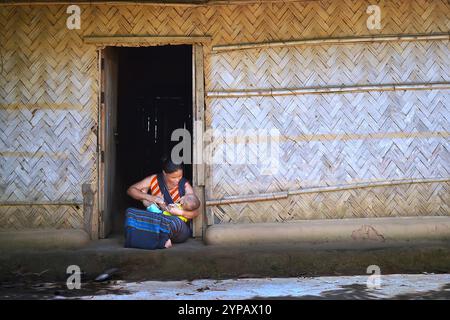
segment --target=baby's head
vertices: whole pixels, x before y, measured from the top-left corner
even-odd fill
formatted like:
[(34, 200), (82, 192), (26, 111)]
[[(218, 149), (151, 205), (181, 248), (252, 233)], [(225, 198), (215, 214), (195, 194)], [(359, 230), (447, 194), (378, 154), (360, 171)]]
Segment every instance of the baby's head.
[(193, 211), (199, 208), (200, 206), (200, 201), (196, 195), (191, 193), (192, 194), (187, 194), (183, 197), (182, 198), (181, 202), (183, 209), (189, 211)]

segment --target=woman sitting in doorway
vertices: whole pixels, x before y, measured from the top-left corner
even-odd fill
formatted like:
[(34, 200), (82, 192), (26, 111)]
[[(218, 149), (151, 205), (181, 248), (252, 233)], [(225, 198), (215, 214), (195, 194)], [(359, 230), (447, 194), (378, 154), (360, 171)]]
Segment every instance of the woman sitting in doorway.
[(145, 211), (132, 208), (127, 209), (126, 216), (128, 222), (128, 217), (133, 216), (140, 216), (151, 219), (151, 223), (160, 225), (154, 233), (162, 232), (167, 234), (154, 239), (156, 242), (161, 241), (160, 245), (155, 245), (155, 248), (161, 248), (163, 242), (165, 248), (171, 247), (172, 243), (181, 243), (186, 241), (191, 235), (191, 230), (189, 224), (191, 220), (199, 215), (200, 202), (196, 196), (192, 187), (189, 183), (183, 176), (183, 164), (175, 164), (169, 159), (163, 159), (162, 173), (151, 175), (129, 187), (126, 193), (131, 197), (142, 202), (147, 209), (153, 204), (164, 210), (164, 214), (153, 212), (151, 210)]

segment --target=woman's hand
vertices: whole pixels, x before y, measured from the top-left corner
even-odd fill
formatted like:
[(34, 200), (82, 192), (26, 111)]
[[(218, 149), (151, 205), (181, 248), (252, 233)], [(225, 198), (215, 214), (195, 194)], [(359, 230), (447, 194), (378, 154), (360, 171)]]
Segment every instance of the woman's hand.
[(167, 207), (166, 203), (161, 203), (163, 204), (159, 204), (160, 209), (163, 211), (168, 211), (168, 205)]
[[(144, 205), (152, 202), (157, 204), (160, 205), (164, 203), (164, 199), (162, 197), (154, 196), (148, 193), (149, 192), (149, 188), (151, 181), (154, 176), (155, 175), (152, 175), (134, 184), (127, 189), (127, 194), (134, 199), (141, 201)], [(144, 200), (148, 202), (144, 203)]]
[(154, 202), (160, 206), (165, 205), (164, 199), (162, 197), (156, 196), (150, 196), (153, 198), (152, 201), (153, 202)]
[(164, 200), (161, 197), (148, 195), (148, 197), (147, 198), (142, 200), (143, 205), (147, 208), (149, 206), (153, 203), (156, 203), (159, 207), (164, 208), (165, 206)]
[(177, 207), (175, 204), (172, 204), (167, 206), (167, 211), (172, 214), (175, 215), (179, 216), (183, 216), (183, 210)]
[(145, 208), (149, 207), (149, 206), (153, 203), (147, 200), (142, 200), (142, 202)]

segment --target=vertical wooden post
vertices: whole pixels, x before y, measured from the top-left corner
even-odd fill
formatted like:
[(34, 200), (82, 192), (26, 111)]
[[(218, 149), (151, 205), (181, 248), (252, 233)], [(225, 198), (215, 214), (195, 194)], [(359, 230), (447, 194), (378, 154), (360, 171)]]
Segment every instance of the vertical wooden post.
[(98, 231), (98, 217), (97, 194), (96, 190), (91, 186), (93, 185), (89, 183), (85, 183), (82, 185), (83, 205), (84, 229), (90, 236), (91, 240), (97, 240), (99, 236)]
[(118, 54), (115, 47), (107, 47), (101, 51), (102, 55), (101, 66), (101, 84), (100, 107), (101, 124), (100, 157), (100, 174), (101, 176), (99, 189), (99, 193), (101, 201), (99, 228), (99, 234), (100, 238), (106, 238), (112, 229), (112, 214), (114, 211), (115, 203), (114, 191), (116, 175), (116, 147), (114, 134), (116, 130), (117, 116), (117, 98), (118, 76)]
[(204, 110), (205, 106), (204, 91), (204, 82), (203, 47), (200, 45), (194, 45), (193, 48), (193, 109), (194, 116), (193, 135), (193, 184), (194, 191), (200, 199), (202, 205), (199, 209), (201, 213), (193, 222), (193, 233), (194, 237), (203, 237), (206, 228), (205, 217), (205, 192), (204, 188), (205, 184), (205, 167), (203, 157)]
[[(97, 197), (98, 201), (97, 210), (97, 221), (98, 229), (101, 229), (103, 217), (104, 209), (105, 194), (104, 190), (105, 176), (105, 167), (104, 163), (105, 149), (105, 105), (104, 96), (105, 84), (104, 61), (104, 48), (99, 50), (99, 59), (98, 63), (99, 73), (99, 90), (98, 103), (99, 107), (98, 110), (99, 114), (98, 119), (98, 148), (97, 152), (98, 160), (98, 176)], [(104, 236), (102, 230), (98, 231), (100, 237)]]

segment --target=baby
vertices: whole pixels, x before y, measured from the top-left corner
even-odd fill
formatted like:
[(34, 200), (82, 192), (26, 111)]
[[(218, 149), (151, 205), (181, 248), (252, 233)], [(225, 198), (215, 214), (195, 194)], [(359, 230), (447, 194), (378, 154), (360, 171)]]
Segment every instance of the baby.
[(190, 221), (189, 220), (180, 214), (183, 212), (179, 209), (181, 209), (185, 211), (193, 211), (199, 208), (200, 206), (200, 201), (196, 195), (194, 194), (186, 194), (185, 196), (181, 197), (179, 203), (176, 203), (168, 205), (166, 209), (163, 213), (163, 214), (168, 215), (175, 215), (182, 220), (186, 222)]
[[(159, 206), (153, 203), (151, 205), (147, 206), (147, 210), (151, 212), (157, 213), (161, 213), (165, 215), (170, 216), (174, 215), (185, 222), (188, 223), (189, 220), (182, 215), (183, 211), (194, 211), (200, 207), (200, 201), (195, 194), (187, 194), (179, 199), (179, 203), (175, 203), (168, 205), (161, 206), (163, 210), (161, 210)], [(165, 244), (165, 248), (169, 248), (173, 245), (170, 239), (168, 239)]]

